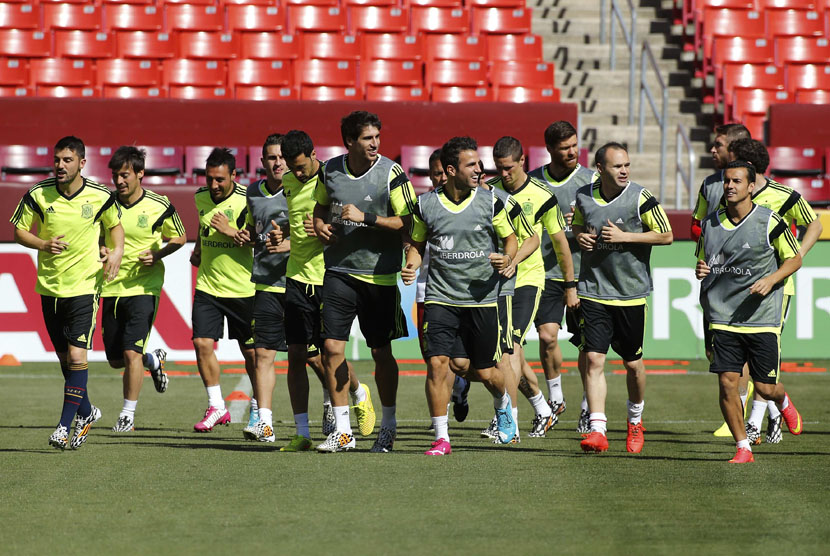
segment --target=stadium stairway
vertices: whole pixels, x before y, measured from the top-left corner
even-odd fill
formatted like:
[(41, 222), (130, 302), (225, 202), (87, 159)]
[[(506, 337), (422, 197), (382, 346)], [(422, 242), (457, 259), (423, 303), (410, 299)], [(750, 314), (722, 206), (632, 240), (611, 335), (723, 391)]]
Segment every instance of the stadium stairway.
[[(609, 44), (600, 44), (600, 0), (528, 0), (528, 5), (534, 8), (533, 32), (545, 38), (545, 59), (556, 62), (556, 85), (560, 89), (563, 102), (574, 102), (579, 105), (581, 117), (581, 144), (592, 152), (603, 143), (613, 140), (628, 145), (632, 161), (632, 179), (656, 193), (659, 193), (659, 127), (646, 104), (646, 122), (643, 153), (636, 153), (638, 124), (628, 125), (628, 74), (629, 54), (621, 33), (617, 30), (616, 70), (609, 70)], [(692, 88), (693, 66), (681, 59), (682, 50), (674, 37), (672, 0), (660, 4), (660, 0), (633, 0), (637, 9), (636, 84), (640, 78), (640, 51), (643, 41), (648, 41), (656, 58), (663, 77), (669, 84), (666, 172), (665, 192), (661, 201), (672, 209), (675, 205), (675, 144), (677, 123), (682, 123), (690, 133), (696, 158), (694, 195), (700, 181), (712, 170), (707, 155), (711, 115), (703, 113), (697, 92)], [(647, 79), (659, 105), (660, 95), (656, 77), (649, 70)], [(639, 89), (635, 87), (634, 122), (638, 122)], [(629, 19), (628, 4), (622, 1), (622, 11), (627, 26)], [(681, 207), (688, 207), (684, 193)]]

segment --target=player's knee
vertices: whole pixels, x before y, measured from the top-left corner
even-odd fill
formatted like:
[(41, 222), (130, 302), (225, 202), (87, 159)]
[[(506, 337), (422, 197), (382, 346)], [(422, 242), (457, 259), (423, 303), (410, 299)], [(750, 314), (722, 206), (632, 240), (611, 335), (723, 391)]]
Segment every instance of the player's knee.
[(391, 343), (381, 347), (371, 348), (371, 354), (373, 358), (376, 362), (388, 362), (394, 359), (391, 348)]
[(211, 338), (193, 338), (192, 342), (197, 353), (202, 354), (207, 354), (213, 351), (214, 340)]
[(324, 352), (327, 357), (332, 357), (343, 356), (345, 353), (345, 348), (346, 342), (340, 340), (326, 339), (324, 342)]
[(543, 348), (547, 351), (554, 349), (558, 346), (558, 333), (554, 331), (549, 327), (543, 325), (538, 331), (539, 340)]
[(108, 363), (111, 368), (116, 369), (123, 369), (125, 366), (125, 361), (122, 359), (118, 360), (108, 360)]

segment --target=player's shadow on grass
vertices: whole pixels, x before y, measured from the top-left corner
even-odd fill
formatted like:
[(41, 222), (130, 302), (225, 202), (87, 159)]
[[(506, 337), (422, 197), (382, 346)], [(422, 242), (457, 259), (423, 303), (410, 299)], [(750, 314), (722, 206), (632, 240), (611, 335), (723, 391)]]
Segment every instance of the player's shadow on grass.
[(45, 454), (59, 454), (63, 451), (52, 448), (53, 449), (37, 449), (33, 448), (29, 449), (19, 448), (7, 448), (5, 449), (0, 449), (0, 453), (22, 453)]
[(6, 426), (0, 426), (0, 430), (5, 429), (13, 430), (16, 429), (23, 429), (36, 430), (41, 429), (50, 430), (54, 431), (55, 427), (46, 425), (47, 426), (27, 425), (8, 425)]
[(135, 440), (118, 442), (104, 442), (100, 444), (121, 445), (135, 445), (143, 448), (150, 447), (196, 450), (219, 450), (239, 452), (279, 452), (279, 446), (269, 445), (263, 445), (259, 443), (244, 443), (240, 440), (233, 444), (228, 443), (224, 444), (213, 442), (199, 442), (194, 440), (194, 442), (143, 442), (136, 438)]

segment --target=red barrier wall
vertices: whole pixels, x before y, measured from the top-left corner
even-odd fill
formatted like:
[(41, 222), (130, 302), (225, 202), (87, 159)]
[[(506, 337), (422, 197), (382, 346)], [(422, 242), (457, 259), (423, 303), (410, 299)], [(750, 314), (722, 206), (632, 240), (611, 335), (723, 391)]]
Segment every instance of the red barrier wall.
[(770, 106), (768, 123), (769, 127), (768, 142), (769, 146), (811, 147), (815, 148), (830, 147), (830, 105), (786, 104), (774, 104)]

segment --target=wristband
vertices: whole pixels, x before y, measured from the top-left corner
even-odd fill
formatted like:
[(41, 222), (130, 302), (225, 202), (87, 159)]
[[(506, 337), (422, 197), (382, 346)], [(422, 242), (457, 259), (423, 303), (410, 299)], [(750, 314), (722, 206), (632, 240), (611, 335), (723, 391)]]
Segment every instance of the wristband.
[(376, 223), (377, 219), (377, 215), (370, 213), (364, 213), (364, 223), (368, 226), (374, 226)]
[(576, 288), (577, 286), (577, 282), (573, 280), (571, 281), (564, 281), (563, 283), (564, 289)]

